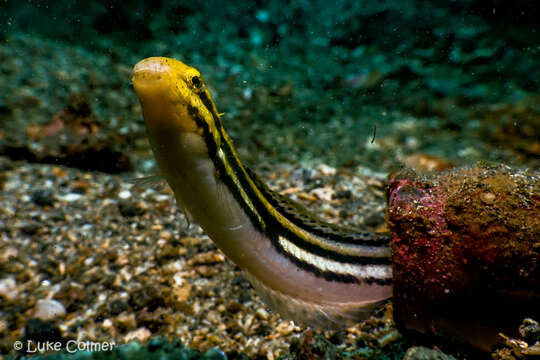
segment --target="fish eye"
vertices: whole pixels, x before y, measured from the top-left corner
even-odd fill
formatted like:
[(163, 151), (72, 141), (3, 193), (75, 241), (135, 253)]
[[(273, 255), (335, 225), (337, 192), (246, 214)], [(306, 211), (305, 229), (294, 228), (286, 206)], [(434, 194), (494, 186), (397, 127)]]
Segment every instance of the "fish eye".
[(201, 78), (198, 76), (193, 76), (191, 79), (192, 84), (197, 88), (200, 88), (202, 84)]

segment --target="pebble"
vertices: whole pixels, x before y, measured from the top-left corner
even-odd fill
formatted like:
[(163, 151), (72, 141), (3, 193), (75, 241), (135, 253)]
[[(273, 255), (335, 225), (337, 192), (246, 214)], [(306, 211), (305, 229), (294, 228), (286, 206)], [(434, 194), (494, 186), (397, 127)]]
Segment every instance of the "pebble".
[(17, 293), (18, 291), (16, 280), (12, 278), (3, 278), (5, 279), (0, 279), (0, 297), (2, 297), (7, 300), (10, 301), (14, 300), (18, 295)]
[(133, 340), (137, 340), (141, 343), (145, 343), (150, 337), (153, 334), (148, 329), (143, 327), (130, 332), (124, 336), (123, 341), (125, 342), (129, 342)]
[(287, 336), (291, 334), (294, 330), (295, 326), (293, 325), (295, 324), (290, 321), (288, 322), (282, 322), (278, 325), (276, 329), (281, 336)]
[(320, 164), (316, 169), (324, 176), (334, 176), (336, 173), (336, 169), (333, 167), (329, 166), (325, 164)]
[(38, 232), (40, 228), (39, 224), (33, 221), (23, 221), (17, 224), (16, 223), (16, 227), (20, 229), (23, 233), (30, 236), (34, 235)]
[(213, 264), (220, 263), (225, 261), (225, 257), (222, 253), (212, 252), (207, 252), (205, 253), (196, 254), (189, 263), (193, 264), (203, 264), (208, 265)]
[(180, 272), (178, 272), (173, 275), (173, 277), (174, 285), (179, 286), (181, 286), (184, 282), (184, 278), (183, 280), (182, 273)]
[(291, 174), (290, 181), (294, 183), (298, 187), (302, 186), (306, 184), (310, 184), (315, 179), (316, 175), (316, 171), (312, 169), (300, 168), (296, 170)]
[(173, 286), (173, 291), (174, 299), (175, 301), (180, 303), (185, 301), (189, 298), (191, 291), (191, 285), (188, 283), (184, 283), (183, 285), (177, 286), (179, 285)]
[(4, 335), (8, 330), (8, 325), (6, 320), (0, 319), (0, 335)]
[(31, 199), (36, 205), (45, 206), (51, 206), (54, 204), (55, 200), (53, 191), (49, 189), (44, 189), (42, 190), (37, 190), (32, 193)]
[(480, 194), (480, 198), (482, 201), (483, 202), (488, 205), (493, 204), (496, 198), (496, 196), (494, 193), (488, 192), (484, 192)]
[(332, 194), (332, 200), (339, 199), (351, 199), (352, 195), (352, 193), (351, 191), (347, 189), (342, 189), (344, 190), (340, 190)]
[(122, 314), (118, 316), (114, 320), (114, 322), (119, 330), (123, 332), (131, 331), (135, 329), (136, 329), (137, 323), (134, 312), (129, 314)]
[(117, 299), (112, 301), (109, 305), (109, 310), (111, 315), (114, 316), (118, 315), (129, 308), (128, 304), (123, 300), (121, 299)]
[(118, 197), (121, 199), (126, 199), (130, 198), (132, 194), (131, 193), (129, 190), (124, 190), (118, 193)]
[(43, 320), (50, 320), (63, 317), (66, 313), (66, 310), (63, 304), (56, 300), (50, 299), (43, 300), (39, 300), (34, 310), (34, 317)]
[(85, 196), (79, 193), (69, 193), (64, 195), (59, 195), (58, 198), (59, 200), (67, 202), (74, 202), (79, 200)]
[(141, 206), (137, 203), (126, 200), (124, 200), (120, 202), (119, 201), (118, 206), (119, 212), (125, 217), (132, 217), (141, 216), (145, 211), (144, 207)]
[(312, 194), (320, 200), (326, 201), (328, 202), (332, 200), (332, 196), (334, 193), (333, 189), (328, 187), (324, 187), (320, 188), (317, 188), (311, 191)]
[(260, 319), (264, 320), (267, 320), (269, 317), (269, 313), (263, 308), (259, 308), (256, 310), (256, 314)]
[(216, 268), (211, 266), (205, 265), (200, 265), (202, 266), (197, 266), (196, 271), (201, 275), (205, 277), (211, 277), (218, 274), (219, 272), (220, 271)]

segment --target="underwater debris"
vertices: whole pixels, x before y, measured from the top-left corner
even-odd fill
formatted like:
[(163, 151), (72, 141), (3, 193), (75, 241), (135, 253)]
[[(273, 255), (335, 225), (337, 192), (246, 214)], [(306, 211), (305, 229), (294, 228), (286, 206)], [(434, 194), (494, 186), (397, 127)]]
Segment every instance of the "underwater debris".
[(480, 166), (450, 170), (433, 176), (421, 176), (409, 170), (390, 178), (388, 221), (393, 234), (392, 245), (394, 280), (394, 317), (397, 324), (405, 333), (419, 333), (430, 336), (445, 336), (487, 351), (500, 340), (499, 332), (515, 337), (520, 323), (526, 317), (540, 319), (540, 174), (499, 166), (478, 165)]

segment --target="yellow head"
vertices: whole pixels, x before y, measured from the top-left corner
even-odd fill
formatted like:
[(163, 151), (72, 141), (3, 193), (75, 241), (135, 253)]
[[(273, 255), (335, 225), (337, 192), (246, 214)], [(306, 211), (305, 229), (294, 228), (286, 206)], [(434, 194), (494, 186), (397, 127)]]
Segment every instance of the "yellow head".
[(217, 119), (217, 110), (198, 70), (174, 59), (162, 57), (151, 57), (140, 61), (134, 66), (132, 80), (135, 91), (141, 103), (144, 117), (148, 130), (152, 133), (169, 133), (188, 132), (202, 135), (205, 126), (210, 133), (214, 133)]

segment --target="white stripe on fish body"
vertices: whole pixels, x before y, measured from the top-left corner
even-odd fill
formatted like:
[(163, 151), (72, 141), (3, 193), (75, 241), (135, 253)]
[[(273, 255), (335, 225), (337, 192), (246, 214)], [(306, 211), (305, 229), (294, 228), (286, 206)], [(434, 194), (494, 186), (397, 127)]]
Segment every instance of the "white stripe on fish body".
[(310, 253), (300, 248), (282, 236), (279, 236), (279, 243), (283, 248), (287, 252), (296, 258), (314, 266), (324, 272), (326, 271), (339, 274), (352, 275), (364, 279), (368, 278), (383, 279), (387, 279), (392, 277), (391, 265), (355, 265), (348, 263), (343, 263)]

